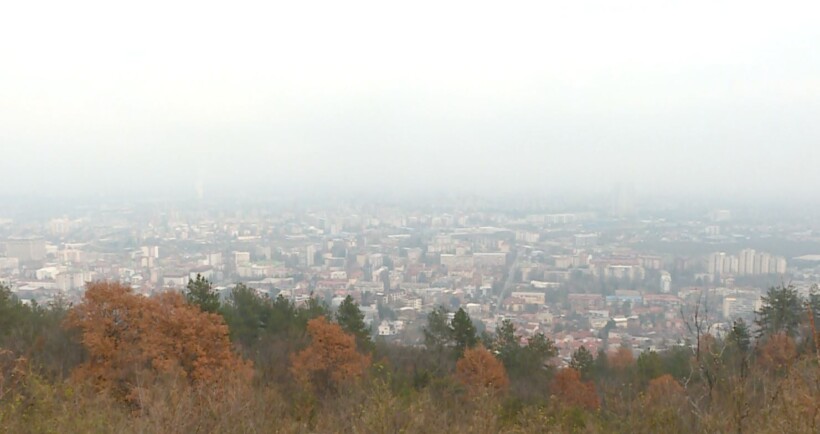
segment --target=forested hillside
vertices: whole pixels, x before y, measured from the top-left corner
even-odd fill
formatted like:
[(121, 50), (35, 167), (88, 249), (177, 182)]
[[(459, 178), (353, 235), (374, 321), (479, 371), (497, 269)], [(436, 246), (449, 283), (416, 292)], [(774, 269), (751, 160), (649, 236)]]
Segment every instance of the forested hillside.
[(510, 322), (501, 322), (493, 333), (478, 333), (468, 314), (459, 309), (451, 321), (445, 308), (436, 309), (428, 316), (423, 347), (395, 346), (374, 339), (356, 303), (349, 296), (335, 312), (314, 299), (300, 306), (284, 298), (270, 299), (240, 284), (222, 301), (206, 279), (191, 280), (185, 293), (165, 293), (150, 297), (134, 294), (128, 287), (112, 282), (89, 283), (82, 302), (73, 306), (59, 301), (47, 306), (21, 304), (6, 287), (0, 288), (0, 432), (140, 432), (178, 433), (193, 432), (469, 432), (473, 433), (586, 432), (708, 432), (815, 433), (820, 431), (820, 337), (817, 333), (818, 297), (803, 301), (791, 287), (770, 288), (754, 325), (737, 322), (726, 336), (713, 336), (698, 306), (684, 318), (692, 335), (689, 344), (663, 352), (642, 352), (636, 359), (627, 347), (594, 354), (581, 347), (566, 367), (557, 362), (554, 343), (541, 333), (523, 340)]

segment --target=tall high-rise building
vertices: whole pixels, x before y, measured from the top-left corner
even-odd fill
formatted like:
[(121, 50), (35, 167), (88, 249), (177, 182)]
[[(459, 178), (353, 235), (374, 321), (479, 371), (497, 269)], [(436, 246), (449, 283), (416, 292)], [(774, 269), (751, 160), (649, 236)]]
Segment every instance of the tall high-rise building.
[(760, 274), (769, 274), (773, 271), (770, 271), (770, 267), (771, 255), (768, 253), (762, 252), (758, 254), (760, 258), (759, 263), (760, 261)]
[(708, 267), (708, 273), (714, 276), (725, 274), (723, 269), (726, 257), (726, 254), (723, 252), (715, 252), (709, 256)]
[(755, 264), (755, 253), (756, 253), (754, 249), (745, 249), (740, 252), (740, 257), (739, 262), (743, 264), (741, 267), (739, 263), (740, 270), (739, 269), (739, 274), (744, 275), (751, 275), (755, 274), (754, 270)]
[(306, 248), (306, 266), (311, 267), (315, 265), (315, 259), (316, 249), (314, 245), (308, 245)]
[(779, 274), (784, 274), (786, 273), (787, 265), (786, 259), (782, 257), (777, 257), (772, 259), (775, 261), (774, 268), (774, 273)]

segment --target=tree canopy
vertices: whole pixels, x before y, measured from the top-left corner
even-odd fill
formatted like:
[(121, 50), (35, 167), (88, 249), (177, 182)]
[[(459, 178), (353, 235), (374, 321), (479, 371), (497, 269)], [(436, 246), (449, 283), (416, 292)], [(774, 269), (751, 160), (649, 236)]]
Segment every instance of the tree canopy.
[(196, 305), (204, 312), (217, 313), (221, 306), (219, 294), (215, 291), (211, 282), (199, 274), (197, 274), (195, 279), (189, 279), (186, 289), (185, 297), (189, 304)]
[(231, 347), (228, 329), (220, 315), (204, 312), (187, 303), (179, 293), (168, 292), (150, 298), (134, 294), (129, 287), (117, 283), (97, 282), (88, 285), (82, 303), (70, 310), (65, 326), (81, 330), (81, 341), (88, 354), (88, 360), (76, 368), (73, 375), (76, 379), (95, 383), (98, 387), (126, 400), (136, 400), (137, 384), (150, 381), (158, 374), (178, 373), (192, 383), (217, 383), (236, 373), (250, 378), (251, 366), (235, 354)]
[(372, 351), (373, 345), (371, 338), (371, 329), (364, 323), (364, 315), (357, 304), (349, 294), (341, 303), (336, 313), (336, 321), (346, 333), (353, 335), (356, 340), (358, 348), (365, 351)]
[(781, 285), (777, 287), (772, 287), (768, 290), (766, 295), (761, 298), (762, 305), (757, 314), (755, 322), (758, 328), (758, 337), (765, 337), (782, 333), (794, 337), (797, 333), (800, 324), (800, 320), (803, 309), (801, 301), (796, 288), (792, 286)]

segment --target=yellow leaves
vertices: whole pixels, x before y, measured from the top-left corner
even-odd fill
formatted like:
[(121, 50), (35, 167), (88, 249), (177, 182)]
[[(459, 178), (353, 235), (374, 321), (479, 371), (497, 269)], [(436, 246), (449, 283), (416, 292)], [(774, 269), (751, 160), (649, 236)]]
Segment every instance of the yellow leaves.
[(496, 392), (505, 392), (510, 384), (506, 372), (502, 363), (486, 349), (480, 345), (473, 348), (466, 349), (461, 359), (457, 362), (456, 369), (456, 377), (466, 386), (473, 389), (484, 389)]
[(371, 363), (371, 356), (361, 354), (356, 351), (355, 338), (351, 335), (344, 333), (340, 326), (329, 322), (323, 316), (308, 321), (307, 329), (312, 341), (307, 348), (291, 357), (291, 371), (298, 381), (305, 385), (310, 385), (318, 389), (331, 389), (346, 381), (360, 378)]
[(133, 294), (128, 287), (117, 283), (99, 282), (89, 284), (83, 302), (70, 311), (66, 323), (67, 327), (79, 329), (82, 333), (82, 342), (88, 352), (89, 360), (75, 369), (73, 375), (77, 380), (93, 382), (99, 389), (110, 391), (121, 397), (134, 397), (138, 382), (150, 381), (157, 376), (172, 373), (195, 383), (215, 384), (228, 374), (237, 373), (248, 379), (252, 374), (250, 364), (234, 354), (228, 337), (228, 329), (218, 315), (203, 313), (195, 307), (187, 305), (178, 293), (165, 293), (151, 299)]

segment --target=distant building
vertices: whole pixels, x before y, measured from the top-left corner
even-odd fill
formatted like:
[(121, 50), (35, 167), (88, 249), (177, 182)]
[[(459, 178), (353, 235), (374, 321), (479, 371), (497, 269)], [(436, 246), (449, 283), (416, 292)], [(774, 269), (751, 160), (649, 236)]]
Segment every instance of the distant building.
[(250, 252), (234, 251), (232, 254), (233, 263), (235, 267), (244, 266), (250, 264)]
[(663, 271), (660, 278), (660, 289), (661, 293), (667, 293), (671, 292), (671, 283), (672, 281), (670, 273)]
[(525, 304), (538, 305), (544, 305), (546, 301), (544, 292), (512, 292), (510, 297), (521, 299)]
[(16, 258), (21, 262), (38, 261), (42, 261), (46, 255), (45, 239), (37, 237), (30, 237), (28, 238), (11, 238), (6, 241), (6, 256)]
[(731, 210), (719, 209), (721, 210), (715, 210), (710, 213), (710, 219), (714, 222), (723, 222), (731, 220)]
[(581, 249), (586, 248), (593, 247), (597, 245), (598, 235), (593, 233), (586, 233), (582, 234), (574, 234), (574, 240), (575, 248)]

